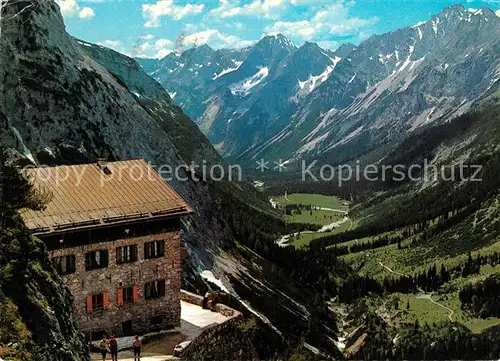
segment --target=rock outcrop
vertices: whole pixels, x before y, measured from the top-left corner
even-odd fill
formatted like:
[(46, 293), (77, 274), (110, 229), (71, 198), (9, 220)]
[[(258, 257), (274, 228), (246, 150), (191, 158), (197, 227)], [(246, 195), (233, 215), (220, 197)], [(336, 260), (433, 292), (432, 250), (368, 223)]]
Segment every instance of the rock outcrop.
[(54, 270), (47, 256), (44, 245), (39, 239), (32, 237), (24, 226), (17, 212), (23, 208), (40, 208), (43, 203), (37, 192), (32, 191), (27, 180), (22, 177), (10, 162), (8, 154), (4, 147), (0, 147), (0, 304), (2, 309), (0, 316), (0, 358), (18, 361), (85, 361), (89, 359), (89, 353), (83, 335), (77, 329), (72, 317), (73, 307), (73, 299), (68, 289), (62, 286), (61, 280)]
[(12, 237), (2, 237), (0, 244), (0, 302), (3, 314), (0, 318), (0, 357), (4, 357), (8, 360), (31, 361), (84, 361), (89, 359), (89, 351), (83, 334), (78, 331), (72, 317), (73, 307), (72, 303), (73, 299), (68, 289), (62, 286), (61, 281), (54, 271), (49, 260), (46, 255), (43, 243), (39, 240), (21, 232)]

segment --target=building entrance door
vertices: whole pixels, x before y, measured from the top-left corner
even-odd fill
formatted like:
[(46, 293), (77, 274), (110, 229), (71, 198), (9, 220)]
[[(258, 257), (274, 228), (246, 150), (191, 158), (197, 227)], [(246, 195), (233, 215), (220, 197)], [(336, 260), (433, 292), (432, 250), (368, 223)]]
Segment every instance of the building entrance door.
[(122, 331), (124, 336), (133, 336), (132, 322), (131, 320), (127, 320), (129, 321), (122, 322)]

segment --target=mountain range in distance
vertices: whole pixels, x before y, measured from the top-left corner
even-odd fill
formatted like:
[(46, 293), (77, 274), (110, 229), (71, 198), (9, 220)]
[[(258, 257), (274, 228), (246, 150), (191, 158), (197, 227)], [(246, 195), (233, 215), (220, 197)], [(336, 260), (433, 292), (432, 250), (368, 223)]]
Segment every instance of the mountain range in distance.
[(204, 45), (181, 52), (174, 52), (161, 59), (136, 59), (146, 72), (163, 85), (177, 104), (191, 117), (220, 153), (226, 158), (246, 163), (261, 159), (283, 159), (289, 162), (309, 158), (340, 162), (362, 157), (373, 157), (377, 149), (384, 147), (394, 148), (408, 134), (427, 126), (440, 124), (468, 111), (476, 100), (498, 88), (500, 69), (499, 51), (500, 19), (490, 8), (467, 9), (460, 5), (454, 5), (433, 16), (427, 21), (381, 35), (374, 35), (358, 45), (345, 44), (335, 51), (322, 49), (317, 44), (307, 42), (299, 48), (281, 34), (266, 36), (253, 46), (242, 49), (224, 49), (216, 50)]

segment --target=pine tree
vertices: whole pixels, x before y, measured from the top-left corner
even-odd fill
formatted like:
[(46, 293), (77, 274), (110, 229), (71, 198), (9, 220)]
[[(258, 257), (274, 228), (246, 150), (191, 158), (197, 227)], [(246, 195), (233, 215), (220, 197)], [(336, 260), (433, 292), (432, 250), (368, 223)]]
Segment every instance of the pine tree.
[(34, 189), (29, 182), (20, 172), (9, 158), (8, 152), (5, 147), (0, 146), (0, 230), (4, 230), (18, 220), (18, 210), (25, 208), (37, 210), (41, 209), (44, 203), (48, 202), (50, 198), (49, 194), (44, 195), (40, 192)]

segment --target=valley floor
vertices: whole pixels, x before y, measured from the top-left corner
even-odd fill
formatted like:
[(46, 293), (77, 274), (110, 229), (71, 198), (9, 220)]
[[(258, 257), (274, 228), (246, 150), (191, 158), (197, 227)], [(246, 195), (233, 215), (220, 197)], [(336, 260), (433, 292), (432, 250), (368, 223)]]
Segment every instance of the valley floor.
[[(353, 246), (367, 245), (374, 242), (383, 237), (394, 238), (402, 235), (405, 230), (400, 230), (337, 244), (329, 247), (350, 247), (350, 252), (341, 256), (360, 276), (369, 276), (381, 282), (391, 278), (397, 279), (402, 277), (428, 273), (432, 265), (439, 271), (443, 267), (448, 270), (460, 267), (465, 264), (469, 258), (474, 259), (481, 257), (487, 258), (496, 252), (500, 252), (500, 239), (493, 240), (484, 245), (465, 244), (457, 241), (457, 248), (450, 251), (450, 239), (435, 240), (418, 246), (413, 244), (418, 234), (407, 238), (398, 243), (394, 241), (387, 245), (378, 246), (374, 245), (373, 249), (355, 250)], [(421, 323), (432, 324), (441, 321), (447, 321), (456, 322), (465, 326), (473, 332), (478, 333), (492, 326), (500, 325), (500, 318), (479, 318), (462, 309), (459, 297), (459, 292), (465, 285), (474, 284), (492, 275), (500, 273), (500, 264), (482, 264), (479, 268), (478, 272), (470, 275), (455, 274), (451, 279), (435, 290), (427, 292), (419, 288), (417, 292), (412, 294), (392, 293), (380, 299), (374, 298), (372, 306), (374, 310), (392, 324), (413, 323), (417, 320)], [(474, 224), (478, 222), (477, 215), (464, 222), (474, 229)], [(459, 240), (460, 228), (456, 227), (452, 236), (455, 240)], [(392, 308), (386, 307), (390, 301)]]
[(286, 194), (283, 196), (269, 199), (272, 205), (284, 209), (286, 214), (285, 218), (288, 223), (300, 223), (318, 225), (319, 229), (315, 231), (305, 231), (298, 233), (293, 233), (282, 237), (276, 242), (281, 246), (287, 246), (292, 245), (299, 248), (307, 245), (313, 240), (319, 238), (353, 229), (357, 225), (348, 217), (349, 203), (337, 197), (327, 196), (316, 194)]
[[(491, 224), (496, 224), (499, 210), (498, 203), (486, 205), (474, 215), (445, 234), (438, 233), (443, 239), (419, 245), (416, 240), (421, 235), (418, 231), (410, 236), (409, 227), (358, 239), (354, 239), (326, 246), (327, 249), (335, 248), (342, 251), (340, 257), (361, 277), (371, 277), (380, 282), (389, 279), (398, 279), (419, 274), (426, 274), (434, 264), (439, 272), (441, 266), (449, 270), (459, 267), (467, 262), (468, 258), (487, 257), (495, 252), (500, 252), (500, 239), (474, 244), (460, 242), (460, 236), (467, 228), (469, 232), (481, 227), (487, 229)], [(478, 273), (464, 276), (455, 274), (452, 278), (437, 289), (426, 291), (419, 287), (412, 293), (393, 292), (378, 296), (368, 297), (367, 302), (370, 308), (392, 326), (418, 322), (431, 325), (441, 321), (456, 322), (466, 327), (474, 333), (479, 333), (492, 326), (500, 325), (500, 317), (478, 318), (462, 308), (459, 293), (463, 286), (483, 280), (489, 276), (500, 272), (500, 264), (482, 264), (479, 269)], [(362, 218), (352, 219), (344, 213), (348, 211), (347, 203), (337, 198), (312, 194), (293, 194), (272, 198), (279, 208), (286, 210), (287, 205), (305, 205), (313, 208), (288, 211), (285, 218), (289, 222), (297, 222), (323, 225), (331, 220), (325, 213), (325, 208), (331, 208), (332, 212), (339, 212), (331, 216), (336, 218), (332, 231), (306, 231), (283, 236), (278, 242), (282, 246), (302, 247), (308, 245), (311, 241), (339, 234), (356, 228)], [(430, 222), (430, 228), (438, 226), (439, 221)], [(387, 243), (381, 243), (380, 239), (388, 239)]]

